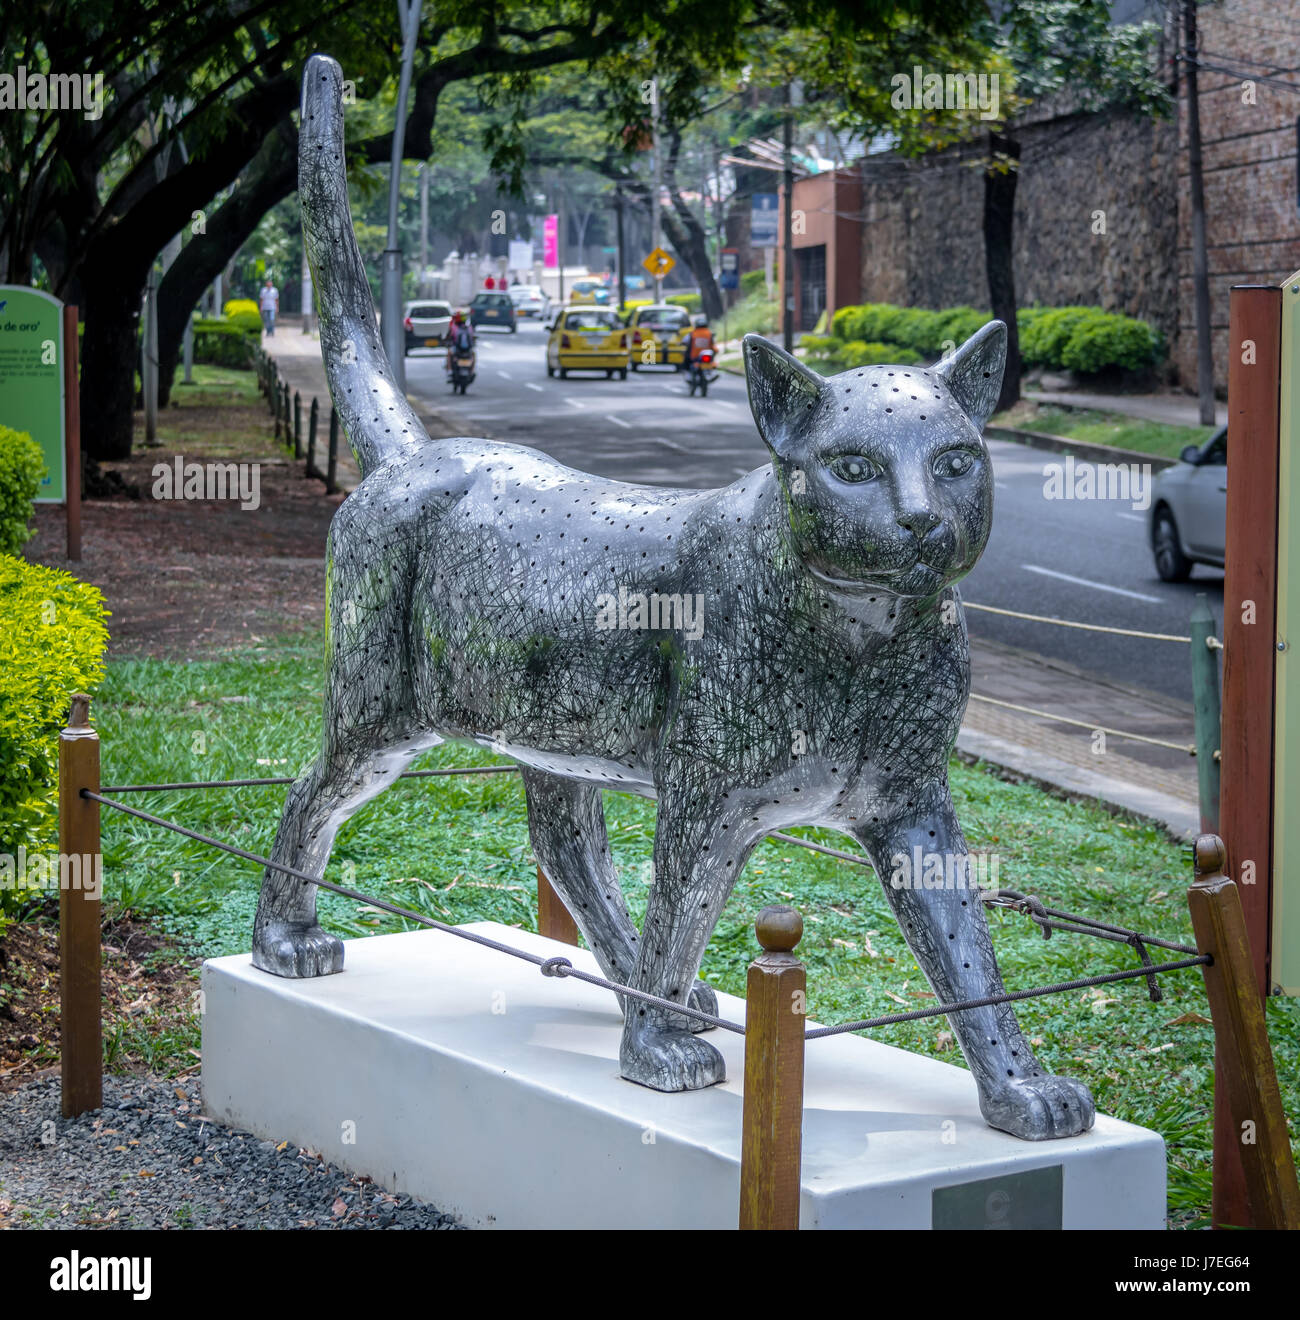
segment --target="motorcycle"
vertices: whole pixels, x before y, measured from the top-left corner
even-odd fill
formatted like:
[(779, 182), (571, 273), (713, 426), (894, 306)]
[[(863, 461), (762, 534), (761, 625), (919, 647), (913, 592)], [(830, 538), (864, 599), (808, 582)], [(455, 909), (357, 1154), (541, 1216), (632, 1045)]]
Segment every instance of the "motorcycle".
[(474, 381), (476, 373), (476, 351), (472, 348), (467, 350), (457, 349), (453, 344), (449, 350), (449, 359), (445, 369), (446, 378), (451, 385), (454, 393), (465, 394), (470, 384)]
[(707, 397), (708, 385), (717, 379), (717, 373), (714, 369), (715, 354), (713, 349), (703, 349), (690, 365), (688, 375), (689, 394), (693, 396), (698, 388), (701, 397)]

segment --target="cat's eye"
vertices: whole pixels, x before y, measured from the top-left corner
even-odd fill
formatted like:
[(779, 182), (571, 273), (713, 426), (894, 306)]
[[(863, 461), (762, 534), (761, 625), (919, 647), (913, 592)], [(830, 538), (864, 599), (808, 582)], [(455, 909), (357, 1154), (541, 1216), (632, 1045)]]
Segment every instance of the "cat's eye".
[(877, 468), (871, 461), (860, 455), (843, 455), (830, 463), (830, 469), (835, 476), (846, 482), (862, 482), (870, 480), (877, 475)]
[(941, 477), (954, 477), (964, 475), (974, 466), (976, 456), (967, 449), (954, 449), (939, 455), (933, 463), (934, 475)]

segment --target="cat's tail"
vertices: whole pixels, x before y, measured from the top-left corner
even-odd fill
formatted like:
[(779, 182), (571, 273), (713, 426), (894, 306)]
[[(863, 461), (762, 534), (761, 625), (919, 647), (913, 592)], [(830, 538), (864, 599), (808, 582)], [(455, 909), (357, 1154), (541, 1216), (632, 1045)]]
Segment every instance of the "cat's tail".
[(432, 443), (395, 380), (377, 329), (373, 300), (351, 222), (344, 156), (343, 77), (338, 62), (318, 53), (308, 60), (303, 76), (299, 136), (299, 191), (305, 245), (318, 307), (322, 354), (335, 408), (363, 477), (390, 461), (413, 455)]

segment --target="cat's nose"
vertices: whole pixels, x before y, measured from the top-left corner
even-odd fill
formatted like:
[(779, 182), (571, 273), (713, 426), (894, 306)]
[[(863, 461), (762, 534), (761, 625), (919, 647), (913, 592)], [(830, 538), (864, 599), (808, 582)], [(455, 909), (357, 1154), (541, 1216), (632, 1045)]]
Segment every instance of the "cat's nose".
[(929, 510), (916, 510), (899, 514), (897, 521), (899, 525), (912, 532), (919, 541), (931, 530), (940, 523), (941, 519), (939, 515)]

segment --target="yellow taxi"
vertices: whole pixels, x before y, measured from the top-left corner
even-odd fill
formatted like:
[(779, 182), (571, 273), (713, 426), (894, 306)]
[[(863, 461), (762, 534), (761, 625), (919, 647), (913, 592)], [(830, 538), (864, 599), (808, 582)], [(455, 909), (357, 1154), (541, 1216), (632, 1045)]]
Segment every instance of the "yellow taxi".
[(547, 346), (547, 375), (565, 378), (570, 370), (603, 370), (608, 378), (617, 373), (621, 379), (626, 379), (628, 366), (628, 342), (630, 333), (613, 310), (594, 306), (569, 307), (562, 310), (554, 320)]
[(670, 304), (652, 304), (635, 308), (629, 323), (631, 337), (630, 354), (631, 367), (634, 371), (643, 366), (671, 365), (679, 371), (683, 368), (686, 356), (686, 342), (691, 331), (690, 316), (684, 308)]
[(573, 283), (569, 301), (575, 305), (607, 305), (609, 301), (609, 291), (602, 281), (594, 278), (580, 278)]

